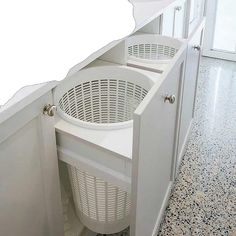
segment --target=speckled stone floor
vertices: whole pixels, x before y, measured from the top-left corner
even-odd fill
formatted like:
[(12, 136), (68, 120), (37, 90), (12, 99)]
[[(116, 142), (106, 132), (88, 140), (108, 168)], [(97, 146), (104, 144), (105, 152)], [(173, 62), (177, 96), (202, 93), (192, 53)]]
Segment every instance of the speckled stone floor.
[(185, 155), (184, 155), (168, 206), (160, 229), (159, 236), (179, 236), (183, 235), (202, 236), (236, 236), (236, 63), (207, 58), (203, 58), (201, 64), (194, 124)]

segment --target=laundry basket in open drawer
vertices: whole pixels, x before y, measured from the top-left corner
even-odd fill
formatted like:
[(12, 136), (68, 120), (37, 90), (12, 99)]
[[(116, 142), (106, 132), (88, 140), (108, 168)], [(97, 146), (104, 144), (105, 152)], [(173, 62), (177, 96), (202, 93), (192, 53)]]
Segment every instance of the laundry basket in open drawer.
[[(119, 66), (102, 66), (81, 70), (74, 76), (63, 81), (56, 89), (54, 95), (59, 115), (65, 120), (81, 128), (83, 133), (86, 128), (94, 138), (98, 133), (102, 132), (102, 139), (108, 133), (120, 131), (132, 130), (133, 114), (136, 109), (150, 90), (153, 84), (152, 80), (143, 74), (131, 68)], [(130, 194), (127, 189), (122, 184), (125, 178), (130, 178), (131, 173), (127, 173), (127, 163), (124, 156), (124, 159), (117, 149), (116, 153), (101, 149), (92, 143), (86, 143), (73, 136), (73, 140), (66, 138), (57, 138), (58, 151), (61, 145), (68, 150), (66, 154), (70, 159), (62, 161), (67, 162), (68, 166), (77, 214), (83, 224), (91, 230), (98, 233), (109, 234), (121, 231), (129, 226), (130, 206)], [(119, 140), (115, 139), (116, 144), (119, 148), (120, 143), (127, 141), (125, 135), (121, 135)]]
[(78, 168), (68, 165), (68, 168), (73, 192), (73, 196), (76, 207), (77, 214), (84, 225), (91, 230), (98, 233), (106, 234), (110, 234), (119, 232), (123, 230), (129, 226), (130, 222), (130, 211), (131, 201), (130, 194), (122, 189), (102, 179), (97, 177), (92, 174)]
[(170, 61), (176, 54), (180, 48), (182, 44), (182, 40), (175, 39), (168, 37), (155, 34), (138, 34), (128, 38), (126, 42), (126, 48), (128, 52), (128, 60), (130, 60), (139, 63), (151, 63), (166, 64), (170, 62)]
[(116, 66), (102, 66), (100, 67), (95, 67), (83, 70), (79, 72), (79, 76), (75, 76), (64, 81), (57, 88), (54, 96), (58, 110), (59, 115), (68, 121), (83, 127), (93, 129), (118, 129), (127, 127), (132, 125), (133, 114), (135, 110), (144, 98), (153, 84), (151, 80), (143, 74), (128, 68)]

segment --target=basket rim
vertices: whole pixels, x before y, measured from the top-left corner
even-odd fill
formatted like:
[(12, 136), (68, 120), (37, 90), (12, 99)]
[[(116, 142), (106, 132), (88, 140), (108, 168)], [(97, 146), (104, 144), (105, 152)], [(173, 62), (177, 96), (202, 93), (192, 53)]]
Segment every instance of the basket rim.
[(93, 129), (98, 130), (112, 130), (117, 129), (128, 128), (132, 127), (133, 123), (133, 119), (127, 121), (111, 123), (99, 123), (84, 121), (69, 115), (59, 108), (58, 107), (58, 112), (62, 118), (63, 118), (67, 121), (73, 124), (78, 125), (83, 128)]
[(145, 58), (137, 57), (130, 55), (132, 56), (128, 56), (128, 60), (137, 61), (142, 63), (157, 64), (166, 64), (170, 63), (170, 61), (174, 58), (166, 59), (149, 59)]
[(72, 116), (68, 114), (59, 107), (59, 102), (63, 95), (70, 89), (79, 84), (81, 84), (90, 80), (102, 80), (103, 76), (111, 79), (122, 80), (133, 83), (136, 81), (138, 85), (149, 91), (154, 84), (153, 80), (148, 76), (144, 73), (134, 70), (134, 69), (121, 66), (98, 66), (94, 67), (88, 68), (83, 69), (71, 77), (63, 81), (54, 91), (54, 101), (58, 108), (58, 115), (65, 120), (75, 125), (85, 128), (99, 130), (114, 130), (132, 127), (133, 123), (133, 119), (128, 120), (120, 122), (110, 123), (95, 123), (81, 120)]

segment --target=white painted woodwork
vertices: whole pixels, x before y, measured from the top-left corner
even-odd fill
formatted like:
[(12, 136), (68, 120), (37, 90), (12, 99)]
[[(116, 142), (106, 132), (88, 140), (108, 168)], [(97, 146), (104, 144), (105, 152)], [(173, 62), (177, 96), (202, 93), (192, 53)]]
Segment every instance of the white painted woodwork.
[[(178, 110), (181, 93), (181, 83), (183, 76), (184, 62), (186, 54), (186, 49), (181, 49), (177, 55), (178, 60), (173, 62), (169, 70), (163, 74), (162, 83), (154, 86), (134, 113), (134, 132), (132, 170), (132, 186), (131, 191), (132, 197), (131, 236), (141, 236), (145, 235), (152, 236), (156, 235), (169, 195), (172, 183), (172, 172), (174, 156), (176, 155), (176, 130), (178, 122)], [(167, 94), (176, 96), (176, 102), (172, 104), (163, 101)]]
[(186, 38), (189, 38), (194, 32), (200, 24), (204, 16), (205, 4), (205, 0), (187, 0), (187, 13), (186, 17), (187, 23), (187, 28), (185, 34), (186, 32)]
[(218, 1), (216, 0), (208, 0), (206, 4), (206, 11), (205, 13), (207, 17), (206, 18), (206, 29), (207, 29), (205, 33), (203, 46), (203, 50), (202, 54), (205, 56), (210, 57), (217, 58), (225, 60), (236, 61), (236, 55), (235, 53), (231, 53), (223, 50), (214, 50), (213, 45), (214, 38), (215, 32), (215, 25), (216, 19), (217, 7)]
[[(131, 35), (138, 31), (148, 33), (161, 33), (168, 36), (181, 38), (191, 36), (184, 45), (171, 62), (160, 69), (160, 65), (150, 66), (140, 63), (139, 68), (129, 68), (141, 72), (152, 79), (155, 84), (134, 114), (134, 127), (112, 133), (100, 131), (96, 133), (69, 123), (59, 117), (56, 125), (53, 117), (42, 115), (42, 111), (44, 104), (53, 103), (52, 89), (58, 85), (55, 81), (23, 92), (25, 96), (20, 93), (4, 108), (0, 114), (0, 235), (9, 236), (15, 235), (24, 236), (63, 236), (63, 225), (56, 148), (58, 148), (58, 154), (60, 159), (74, 165), (79, 165), (88, 171), (92, 171), (98, 176), (119, 186), (132, 194), (131, 236), (155, 236), (168, 200), (176, 167), (183, 153), (191, 127), (195, 101), (200, 53), (192, 48), (201, 43), (203, 23), (196, 29), (199, 24), (199, 17), (193, 18), (189, 24), (191, 2), (188, 0), (186, 9), (184, 0), (166, 0), (164, 1), (134, 1), (137, 27)], [(96, 52), (84, 61), (73, 67), (63, 83), (70, 79), (82, 68), (109, 65), (126, 64), (127, 54), (125, 47), (124, 38), (113, 42)], [(177, 97), (175, 104), (164, 103), (164, 96), (173, 94)], [(54, 124), (57, 132), (57, 141), (61, 144), (56, 147)], [(181, 6), (181, 11), (176, 11), (175, 6)], [(154, 73), (158, 68), (162, 73)], [(187, 23), (182, 22), (185, 16)], [(112, 155), (113, 160), (109, 161)]]
[(186, 1), (180, 1), (176, 7), (175, 6), (174, 19), (174, 28), (173, 37), (176, 38), (183, 38), (184, 34), (185, 25), (186, 7)]
[(161, 21), (160, 17), (157, 17), (138, 31), (138, 32), (152, 34), (160, 34), (160, 27)]
[(99, 59), (110, 62), (119, 64), (124, 65), (126, 64), (127, 52), (126, 48), (125, 47), (125, 41), (123, 41), (102, 55)]
[(191, 131), (191, 127), (194, 114), (195, 99), (197, 87), (198, 75), (200, 61), (201, 51), (195, 50), (193, 46), (202, 46), (202, 42), (204, 22), (202, 22), (198, 29), (191, 35), (188, 42), (188, 46), (186, 62), (185, 76), (184, 83), (182, 103), (181, 112), (181, 117), (179, 137), (178, 151), (177, 170), (181, 160), (182, 156), (183, 156), (188, 139), (188, 137)]
[(22, 236), (63, 236), (63, 225), (61, 204), (55, 139), (54, 122), (54, 118), (42, 114), (42, 110), (45, 104), (52, 103), (52, 94), (51, 89), (56, 86), (56, 83), (49, 83), (38, 89), (17, 103), (0, 113), (0, 209), (0, 235), (9, 236), (15, 235)]
[(134, 6), (134, 16), (136, 23), (136, 27), (135, 31), (139, 30), (140, 29), (159, 16), (169, 8), (175, 5), (176, 1), (180, 1), (178, 0), (154, 0), (156, 1), (150, 0), (142, 0), (140, 1), (132, 1), (132, 3)]
[(41, 87), (42, 87), (47, 83), (43, 83), (39, 84), (26, 86), (17, 91), (3, 106), (0, 106), (0, 112), (3, 112), (1, 111), (6, 110), (15, 104), (19, 102), (29, 95), (33, 93), (33, 92), (37, 90)]
[(174, 18), (175, 12), (174, 7), (170, 7), (172, 8), (169, 8), (163, 13), (162, 18), (162, 35), (166, 36), (173, 37), (174, 27)]
[(184, 0), (177, 0), (172, 6), (165, 10), (161, 18), (162, 18), (162, 35), (177, 38), (183, 38), (184, 32), (185, 23), (184, 19), (185, 15), (185, 7), (186, 1)]

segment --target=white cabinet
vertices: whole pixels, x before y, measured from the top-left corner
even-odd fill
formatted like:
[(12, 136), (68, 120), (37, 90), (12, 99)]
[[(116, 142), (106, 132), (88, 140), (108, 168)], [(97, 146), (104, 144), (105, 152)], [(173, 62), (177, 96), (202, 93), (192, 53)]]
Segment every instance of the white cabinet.
[(50, 83), (41, 87), (8, 109), (0, 113), (0, 209), (0, 235), (9, 236), (15, 235), (24, 236), (63, 236), (63, 224), (60, 195), (55, 138), (54, 123), (54, 118), (43, 115), (43, 108), (45, 104), (52, 103), (52, 94), (51, 89), (57, 85), (54, 83)]
[(195, 102), (197, 87), (198, 75), (201, 52), (202, 41), (204, 26), (204, 21), (190, 38), (188, 42), (187, 58), (186, 62), (185, 75), (182, 104), (181, 109), (181, 114), (180, 131), (179, 135), (178, 154), (177, 166), (179, 165), (182, 157), (184, 153), (186, 145), (191, 129), (192, 121), (194, 117), (194, 112)]
[(177, 38), (182, 38), (184, 37), (185, 23), (185, 17), (184, 19), (186, 12), (185, 13), (186, 7), (186, 1), (184, 0), (179, 0), (181, 1), (177, 1), (164, 12), (161, 18), (162, 20), (162, 27), (161, 25), (162, 31), (162, 35)]
[(201, 22), (203, 18), (204, 14), (205, 4), (205, 0), (188, 0), (187, 3), (186, 25), (186, 37), (188, 38), (196, 29)]
[[(125, 224), (119, 222), (122, 227), (130, 224), (131, 236), (151, 236), (156, 235), (163, 215), (175, 175), (176, 163), (180, 162), (191, 127), (193, 117), (200, 56), (200, 48), (203, 32), (203, 22), (199, 27), (186, 41), (155, 35), (161, 31), (163, 35), (179, 38), (183, 38), (189, 29), (185, 24), (185, 16), (195, 22), (195, 13), (186, 12), (186, 0), (176, 0), (160, 14), (156, 16), (137, 33), (130, 35), (146, 41), (138, 41), (128, 46), (124, 40), (119, 42), (116, 47), (111, 47), (101, 53), (99, 58), (94, 55), (69, 72), (69, 76), (59, 84), (49, 83), (39, 87), (25, 97), (0, 113), (0, 225), (0, 234), (6, 236), (18, 235), (23, 236), (60, 236), (64, 235), (58, 171), (58, 157), (73, 167), (83, 168), (85, 189), (89, 189), (84, 196), (83, 200), (87, 206), (86, 210), (90, 218), (101, 215), (107, 219), (107, 212), (112, 212), (111, 219), (120, 217), (118, 210), (110, 211), (109, 207), (115, 204), (119, 207), (128, 205), (124, 218)], [(109, 124), (110, 129), (105, 130), (91, 118), (89, 125), (79, 126), (88, 122), (87, 118), (103, 109), (103, 116), (109, 115), (107, 119), (115, 120)], [(56, 118), (43, 114), (44, 105), (55, 103), (59, 108)], [(75, 169), (70, 179), (75, 182), (73, 192), (74, 196), (78, 196), (78, 173)], [(130, 109), (116, 100), (117, 96), (122, 102), (126, 94)], [(101, 210), (95, 214), (98, 207), (96, 198), (99, 194)], [(125, 126), (116, 130), (118, 122), (125, 122)], [(121, 205), (118, 192), (124, 197), (125, 204)], [(115, 192), (117, 197), (108, 199), (109, 192)], [(94, 190), (97, 183), (102, 183), (103, 189)], [(121, 112), (110, 114), (110, 109), (114, 111), (120, 106)], [(92, 202), (94, 211), (90, 215), (89, 202)], [(127, 119), (118, 121), (113, 117), (127, 117)], [(84, 116), (80, 123), (77, 119), (79, 115)], [(77, 101), (76, 96), (83, 100), (83, 104)], [(80, 196), (74, 204), (79, 206)], [(67, 114), (59, 116), (60, 110)], [(55, 138), (55, 126), (57, 133), (57, 144)], [(60, 99), (56, 97), (61, 90)], [(85, 198), (87, 193), (94, 193)], [(145, 32), (151, 35), (140, 35)], [(81, 70), (85, 65), (87, 70)], [(87, 72), (88, 80), (84, 77)], [(100, 101), (95, 99), (100, 96)], [(105, 205), (109, 201), (110, 206)], [(78, 215), (82, 212), (77, 210)], [(93, 122), (93, 127), (89, 126)]]
[[(133, 209), (131, 221), (131, 236), (156, 235), (168, 199), (172, 184), (172, 170), (173, 160), (176, 154), (176, 133), (178, 117), (178, 110), (181, 94), (181, 89), (182, 79), (185, 57), (185, 49), (179, 55), (178, 59), (168, 73), (163, 77), (164, 81), (158, 86), (154, 86), (144, 101), (143, 105), (137, 109), (134, 115), (134, 135), (132, 181), (132, 204)], [(175, 95), (175, 101), (169, 101), (165, 98)]]
[(203, 19), (204, 16), (205, 0), (180, 0), (173, 3), (170, 7), (165, 10), (161, 17), (161, 22), (160, 26), (162, 35), (178, 38), (189, 38), (190, 36), (196, 29), (200, 24)]
[[(60, 121), (56, 124), (58, 153), (60, 159), (69, 165), (70, 170), (72, 165), (77, 168), (71, 175), (73, 193), (81, 221), (88, 227), (94, 229), (96, 221), (98, 230), (114, 230), (109, 227), (113, 224), (108, 216), (102, 228), (98, 218), (101, 207), (95, 193), (97, 184), (90, 181), (85, 185), (89, 186), (91, 193), (84, 207), (82, 202), (88, 191), (84, 191), (76, 184), (82, 172), (86, 172), (91, 177), (84, 180), (99, 178), (106, 182), (108, 186), (112, 185), (119, 188), (116, 192), (122, 190), (128, 193), (128, 201), (131, 193), (131, 209), (128, 217), (131, 221), (131, 236), (156, 235), (170, 193), (173, 177), (173, 167), (176, 154), (176, 148), (179, 113), (184, 65), (186, 57), (186, 46), (184, 42), (173, 59), (168, 59), (169, 63), (162, 74), (148, 71), (148, 63), (145, 70), (124, 66), (120, 67), (116, 64), (102, 61), (96, 62), (85, 70), (79, 72), (68, 80), (63, 81), (55, 90), (55, 101), (65, 98), (67, 102), (75, 102), (74, 87), (78, 88), (79, 82), (85, 80), (84, 83), (88, 84), (86, 76), (94, 82), (96, 77), (103, 78), (103, 85), (110, 72), (113, 79), (125, 79), (125, 75), (129, 74), (129, 80), (133, 77), (145, 86), (143, 79), (147, 82), (151, 79), (154, 83), (148, 83), (152, 86), (142, 102), (138, 106), (134, 113), (133, 126), (107, 130), (100, 128), (106, 123), (96, 124), (100, 129), (94, 129), (95, 124), (77, 125), (68, 118)], [(117, 213), (112, 212), (112, 206), (105, 209), (110, 209), (107, 215), (112, 216)], [(124, 208), (121, 199), (117, 209)], [(93, 226), (87, 219), (93, 215)], [(123, 227), (121, 215), (118, 223)], [(98, 194), (104, 199), (103, 194), (105, 190)], [(116, 91), (113, 86), (108, 91)], [(73, 114), (74, 109), (67, 109)], [(109, 125), (118, 126), (117, 122)], [(112, 202), (117, 203), (116, 196)], [(91, 101), (86, 101), (89, 107)], [(130, 88), (126, 87), (130, 95)], [(92, 91), (87, 89), (86, 94)], [(138, 96), (138, 90), (134, 93)], [(84, 208), (87, 211), (81, 212)]]

